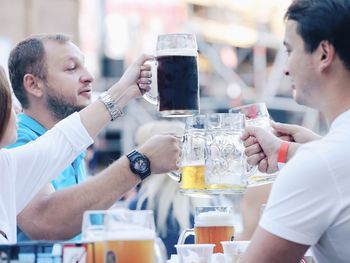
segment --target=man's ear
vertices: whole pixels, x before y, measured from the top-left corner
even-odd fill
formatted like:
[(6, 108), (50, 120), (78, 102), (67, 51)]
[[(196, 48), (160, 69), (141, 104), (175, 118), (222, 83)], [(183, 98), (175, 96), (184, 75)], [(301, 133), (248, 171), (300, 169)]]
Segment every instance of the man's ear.
[(32, 95), (36, 97), (41, 97), (43, 94), (43, 88), (42, 90), (43, 85), (43, 81), (39, 79), (32, 74), (25, 74), (23, 78), (23, 85), (27, 93)]
[(328, 69), (334, 60), (336, 56), (335, 50), (333, 45), (328, 41), (321, 41), (318, 49), (319, 55), (318, 60), (319, 58), (320, 66), (320, 71), (324, 71), (324, 70)]

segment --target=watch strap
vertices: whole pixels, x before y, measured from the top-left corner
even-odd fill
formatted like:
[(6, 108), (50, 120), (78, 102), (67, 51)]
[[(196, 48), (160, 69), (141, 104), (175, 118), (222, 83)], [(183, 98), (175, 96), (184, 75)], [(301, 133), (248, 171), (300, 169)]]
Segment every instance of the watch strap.
[(107, 91), (105, 91), (98, 97), (105, 106), (109, 113), (111, 117), (111, 121), (113, 121), (118, 118), (122, 116), (123, 116), (123, 111), (117, 107), (116, 103), (115, 103), (110, 95)]
[[(130, 162), (130, 168), (132, 172), (139, 176), (142, 181), (151, 175), (150, 162), (148, 158), (146, 156), (139, 152), (135, 150), (132, 151), (126, 155)], [(147, 163), (148, 167), (148, 168), (145, 172), (137, 171), (134, 166), (134, 160), (139, 157), (141, 157)]]

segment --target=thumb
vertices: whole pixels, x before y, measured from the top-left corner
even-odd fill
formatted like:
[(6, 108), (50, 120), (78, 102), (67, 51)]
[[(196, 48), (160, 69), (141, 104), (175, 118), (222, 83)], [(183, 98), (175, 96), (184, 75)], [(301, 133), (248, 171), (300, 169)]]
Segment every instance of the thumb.
[(147, 61), (156, 59), (154, 57), (154, 56), (149, 55), (145, 54), (143, 54), (139, 56), (134, 63), (135, 64), (139, 66), (141, 66)]
[(254, 136), (255, 138), (257, 131), (257, 127), (253, 126), (247, 126), (244, 131), (242, 135), (241, 134), (241, 139), (244, 140), (248, 139), (250, 136)]
[(287, 124), (275, 122), (271, 122), (271, 124), (274, 130), (277, 132), (284, 134), (288, 134), (292, 135), (296, 133), (297, 132), (297, 128), (296, 125)]

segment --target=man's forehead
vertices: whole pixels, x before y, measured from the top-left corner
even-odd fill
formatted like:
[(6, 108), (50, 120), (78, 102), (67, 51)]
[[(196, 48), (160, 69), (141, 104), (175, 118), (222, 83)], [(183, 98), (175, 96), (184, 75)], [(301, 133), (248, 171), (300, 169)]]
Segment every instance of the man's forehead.
[(290, 45), (290, 38), (296, 35), (297, 33), (297, 22), (292, 20), (287, 20), (285, 30), (284, 39), (283, 44), (286, 46)]
[(50, 58), (56, 60), (72, 60), (76, 59), (84, 61), (84, 56), (80, 49), (73, 43), (70, 41), (64, 42), (60, 42), (52, 40), (46, 40), (45, 42), (44, 40), (44, 45), (47, 58), (50, 59)]

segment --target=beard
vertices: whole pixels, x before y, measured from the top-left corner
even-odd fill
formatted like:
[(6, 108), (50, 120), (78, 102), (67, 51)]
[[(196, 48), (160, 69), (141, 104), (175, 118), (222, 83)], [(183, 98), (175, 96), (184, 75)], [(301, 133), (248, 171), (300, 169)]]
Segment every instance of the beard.
[(68, 102), (67, 99), (60, 95), (56, 94), (49, 94), (48, 92), (46, 99), (47, 105), (49, 110), (53, 115), (56, 119), (61, 120), (67, 117), (75, 112), (82, 110), (86, 106), (80, 106), (73, 103)]

